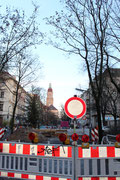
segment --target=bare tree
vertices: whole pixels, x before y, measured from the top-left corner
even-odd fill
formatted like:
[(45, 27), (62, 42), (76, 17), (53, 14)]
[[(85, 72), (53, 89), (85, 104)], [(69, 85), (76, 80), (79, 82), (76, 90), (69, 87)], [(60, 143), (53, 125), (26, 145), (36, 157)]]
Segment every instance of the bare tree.
[(42, 41), (43, 37), (42, 33), (38, 30), (38, 27), (36, 23), (37, 10), (38, 8), (36, 5), (32, 14), (28, 19), (25, 15), (24, 11), (22, 12), (16, 9), (12, 10), (11, 10), (8, 8), (6, 8), (6, 12), (5, 14), (1, 14), (0, 12), (0, 72), (4, 70), (10, 66), (14, 58), (24, 50), (28, 48), (28, 47), (32, 47), (33, 45), (40, 44)]
[(114, 128), (117, 129), (117, 119), (119, 115), (119, 113), (120, 107), (119, 109), (120, 94), (116, 91), (115, 87), (114, 89), (108, 88), (107, 95), (109, 98), (106, 108), (106, 113), (107, 113), (111, 114), (114, 118)]
[(39, 59), (32, 58), (29, 52), (27, 55), (23, 50), (23, 53), (16, 55), (16, 60), (13, 65), (12, 68), (11, 72), (13, 72), (15, 77), (16, 77), (15, 89), (13, 93), (15, 97), (15, 101), (14, 104), (12, 116), (10, 124), (11, 130), (13, 132), (14, 123), (16, 111), (16, 109), (23, 93), (26, 93), (25, 90), (26, 87), (36, 81), (36, 75), (37, 71), (39, 71), (41, 67), (40, 68), (40, 64), (38, 60)]
[(53, 46), (68, 53), (72, 53), (76, 55), (80, 56), (80, 60), (84, 60), (88, 74), (89, 78), (90, 86), (95, 101), (97, 114), (97, 118), (99, 129), (99, 141), (100, 143), (102, 138), (101, 115), (101, 96), (103, 89), (103, 73), (106, 67), (107, 56), (105, 52), (109, 44), (110, 39), (108, 37), (110, 17), (111, 10), (112, 4), (112, 0), (104, 1), (105, 0), (99, 1), (87, 0), (81, 1), (83, 0), (64, 0), (66, 9), (60, 13), (56, 12), (55, 16), (51, 16), (50, 18), (47, 18), (47, 23), (55, 27), (57, 31), (52, 33), (57, 38), (57, 42), (53, 41), (50, 42)]
[(37, 12), (38, 8), (35, 4), (34, 7), (34, 11), (33, 11), (31, 16), (27, 18), (25, 15), (24, 11), (22, 12), (16, 9), (12, 10), (12, 11), (8, 8), (6, 8), (6, 13), (4, 14), (0, 14), (0, 66), (0, 72), (1, 72), (7, 68), (10, 72), (11, 73), (16, 76), (16, 88), (15, 92), (11, 92), (15, 95), (15, 100), (12, 117), (10, 124), (12, 132), (13, 130), (16, 108), (21, 95), (19, 94), (25, 93), (24, 88), (33, 81), (35, 80), (35, 72), (40, 68), (39, 61), (36, 65), (36, 60), (30, 57), (31, 53), (28, 53), (28, 48), (31, 52), (31, 48), (36, 45), (41, 44), (43, 39), (43, 34), (39, 31), (38, 26), (36, 22)]
[(101, 109), (103, 121), (103, 125), (106, 125), (107, 121), (106, 122), (105, 116), (108, 115), (108, 114), (113, 116), (114, 120), (114, 128), (117, 129), (117, 118), (119, 115), (119, 109), (120, 111), (119, 104), (120, 96), (118, 92), (111, 82), (110, 80), (110, 76), (108, 81), (108, 78), (106, 78), (105, 82), (104, 80), (104, 85), (102, 97), (101, 102)]
[(114, 6), (111, 7), (110, 21), (109, 24), (109, 30), (107, 34), (109, 39), (110, 39), (109, 44), (109, 48), (106, 48), (105, 51), (107, 58), (107, 67), (111, 81), (114, 85), (119, 93), (120, 93), (120, 83), (117, 82), (114, 78), (112, 73), (113, 63), (111, 63), (113, 60), (114, 64), (117, 64), (117, 68), (120, 63), (120, 54), (119, 56), (120, 52), (120, 2), (119, 0), (115, 0), (114, 2)]

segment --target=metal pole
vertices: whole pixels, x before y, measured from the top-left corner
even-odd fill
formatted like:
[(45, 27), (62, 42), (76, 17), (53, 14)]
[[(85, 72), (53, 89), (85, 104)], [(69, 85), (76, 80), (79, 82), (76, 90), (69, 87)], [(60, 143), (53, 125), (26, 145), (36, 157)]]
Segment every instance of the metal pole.
[(73, 119), (74, 123), (74, 134), (76, 131), (76, 118)]

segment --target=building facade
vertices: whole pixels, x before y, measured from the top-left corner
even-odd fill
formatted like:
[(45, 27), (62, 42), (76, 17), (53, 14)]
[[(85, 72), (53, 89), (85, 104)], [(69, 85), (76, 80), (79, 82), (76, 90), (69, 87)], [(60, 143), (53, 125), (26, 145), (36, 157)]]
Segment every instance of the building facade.
[[(16, 90), (17, 82), (14, 76), (10, 75), (8, 72), (4, 72), (0, 74), (0, 125), (1, 127), (4, 123), (5, 122), (9, 124), (10, 120), (12, 116), (14, 106), (16, 97)], [(18, 93), (18, 102), (15, 115), (15, 122), (16, 124), (23, 119), (25, 115), (25, 110), (26, 96), (26, 92), (20, 85)]]
[[(115, 118), (116, 120), (118, 125), (120, 122), (120, 95), (115, 87), (111, 81), (111, 79), (109, 75), (108, 70), (105, 70), (103, 74), (103, 88), (101, 96), (101, 110), (102, 126), (113, 126), (115, 122)], [(89, 85), (89, 88), (81, 94), (81, 98), (83, 98), (86, 103), (87, 106), (87, 110), (86, 115), (89, 120), (89, 122), (92, 127), (96, 127), (98, 124), (97, 119), (97, 115), (95, 101), (93, 97), (91, 88)], [(120, 69), (117, 68), (116, 70), (115, 68), (113, 69), (114, 68), (110, 69), (111, 73), (111, 75), (113, 79), (117, 84), (120, 88)]]

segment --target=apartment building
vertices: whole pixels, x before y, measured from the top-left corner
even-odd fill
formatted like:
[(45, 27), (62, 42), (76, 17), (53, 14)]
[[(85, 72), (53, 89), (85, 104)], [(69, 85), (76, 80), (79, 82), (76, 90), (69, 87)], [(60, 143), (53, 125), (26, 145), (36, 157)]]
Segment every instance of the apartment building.
[[(0, 74), (0, 125), (1, 127), (4, 123), (5, 122), (9, 123), (12, 116), (14, 105), (15, 104), (16, 92), (17, 81), (15, 77), (11, 75), (7, 72), (2, 72), (4, 73)], [(24, 120), (25, 114), (25, 110), (26, 96), (27, 94), (25, 90), (20, 86), (19, 89), (18, 98), (18, 102), (15, 115), (15, 123), (19, 123), (20, 121)]]
[[(116, 115), (117, 124), (118, 123), (120, 123), (120, 95), (117, 91), (117, 90), (111, 81), (109, 74), (107, 69), (106, 69), (103, 74), (103, 91), (101, 101), (101, 112), (102, 124), (104, 125), (113, 126), (114, 124), (114, 120)], [(89, 89), (81, 94), (81, 98), (83, 98), (86, 103), (87, 107), (87, 110), (86, 115), (90, 122), (92, 127), (94, 127), (99, 124), (97, 124), (97, 115), (95, 103), (90, 86), (89, 85)], [(118, 68), (111, 68), (110, 71), (111, 71), (111, 75), (115, 82), (120, 86), (120, 69)], [(103, 113), (104, 111), (104, 115)]]

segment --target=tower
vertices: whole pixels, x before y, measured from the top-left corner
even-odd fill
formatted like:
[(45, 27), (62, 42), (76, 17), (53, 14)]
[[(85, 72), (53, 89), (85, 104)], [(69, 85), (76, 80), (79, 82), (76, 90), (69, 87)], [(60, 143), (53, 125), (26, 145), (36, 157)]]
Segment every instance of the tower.
[(51, 86), (51, 82), (49, 85), (49, 87), (47, 93), (47, 97), (46, 106), (54, 105), (53, 104), (53, 91)]

